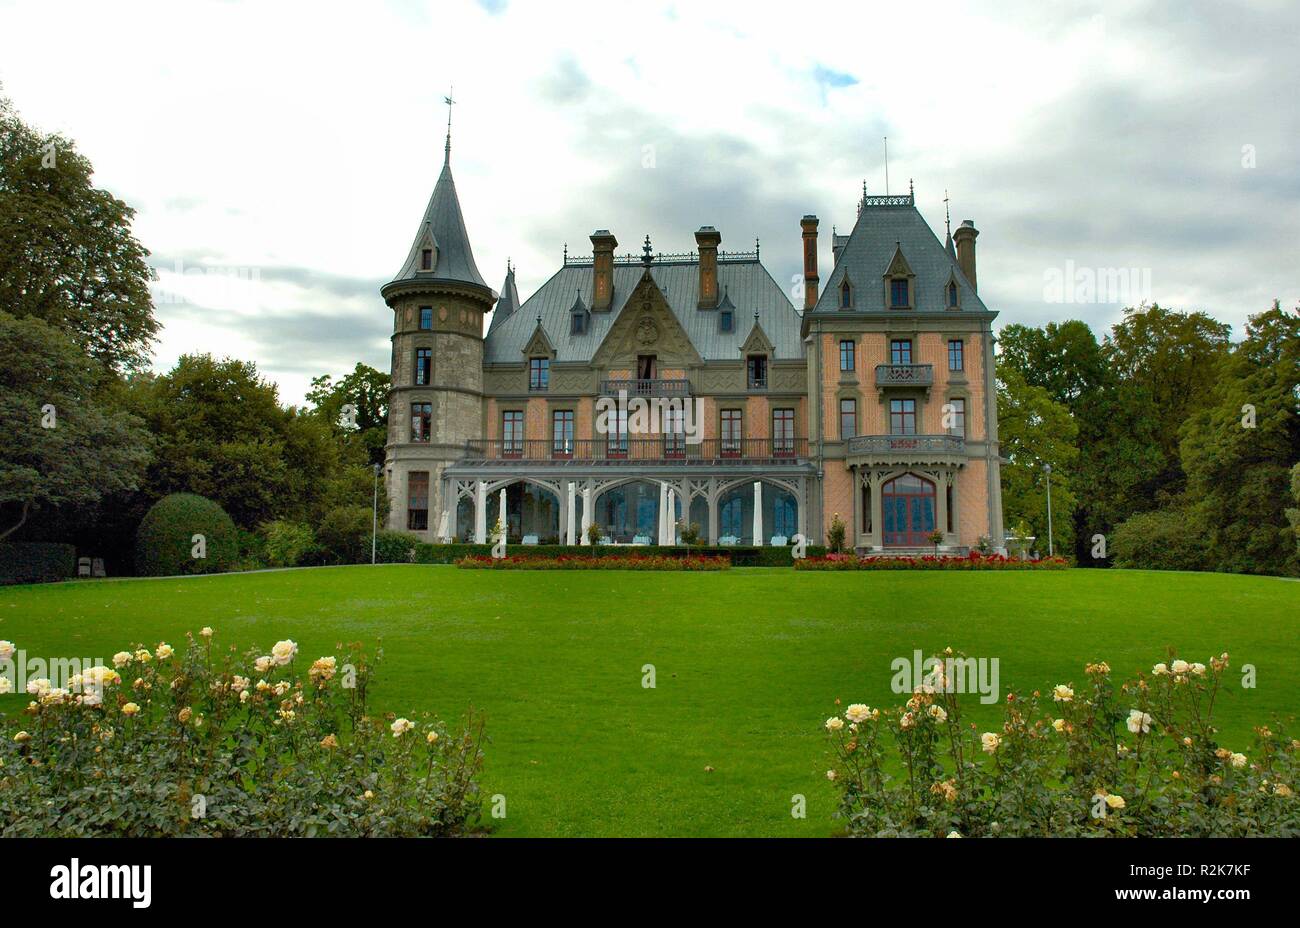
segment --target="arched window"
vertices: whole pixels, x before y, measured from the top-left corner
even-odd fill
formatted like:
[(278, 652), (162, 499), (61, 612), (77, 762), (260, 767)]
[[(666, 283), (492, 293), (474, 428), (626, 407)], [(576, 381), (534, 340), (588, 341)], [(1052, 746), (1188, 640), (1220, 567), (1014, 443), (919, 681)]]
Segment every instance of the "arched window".
[(848, 309), (852, 307), (852, 290), (849, 283), (845, 280), (840, 289), (840, 307), (843, 309)]
[(951, 309), (957, 307), (958, 303), (958, 292), (956, 284), (950, 282), (948, 289), (948, 305)]

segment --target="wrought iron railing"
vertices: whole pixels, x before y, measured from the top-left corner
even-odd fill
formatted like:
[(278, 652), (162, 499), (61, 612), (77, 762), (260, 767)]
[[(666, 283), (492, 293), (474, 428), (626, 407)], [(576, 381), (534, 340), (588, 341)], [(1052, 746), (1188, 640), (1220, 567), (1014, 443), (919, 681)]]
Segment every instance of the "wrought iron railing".
[(692, 444), (683, 436), (662, 436), (655, 438), (643, 438), (607, 436), (599, 439), (559, 441), (540, 439), (516, 440), (478, 440), (469, 442), (461, 458), (465, 461), (504, 462), (576, 462), (614, 464), (729, 462), (734, 461), (746, 462), (761, 461), (773, 462), (794, 461), (808, 458), (807, 438), (711, 439)]
[(934, 380), (933, 371), (933, 366), (929, 364), (878, 364), (875, 369), (875, 378), (877, 387), (890, 386), (931, 386)]
[(847, 454), (854, 455), (895, 453), (900, 454), (925, 453), (939, 453), (964, 454), (965, 439), (961, 436), (942, 434), (940, 435), (879, 435), (859, 436), (848, 441)]
[(629, 396), (654, 397), (690, 397), (690, 384), (688, 379), (648, 379), (614, 378), (600, 380), (600, 395), (617, 396), (620, 391), (626, 391)]

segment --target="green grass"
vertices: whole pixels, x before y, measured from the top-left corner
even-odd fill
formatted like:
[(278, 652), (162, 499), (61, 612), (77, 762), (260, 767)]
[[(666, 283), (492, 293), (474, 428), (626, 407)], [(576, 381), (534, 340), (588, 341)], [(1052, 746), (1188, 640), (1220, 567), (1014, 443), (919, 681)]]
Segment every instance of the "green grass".
[[(213, 625), (221, 642), (267, 649), (279, 638), (294, 637), (307, 660), (334, 652), (336, 641), (384, 642), (385, 658), (375, 696), (379, 708), (406, 713), (428, 709), (451, 721), (470, 703), (486, 711), (490, 737), (483, 786), (507, 797), (507, 818), (495, 824), (500, 835), (828, 835), (836, 830), (823, 722), (837, 698), (890, 706), (891, 660), (951, 645), (973, 656), (1000, 658), (1001, 688), (1048, 688), (1057, 682), (1083, 682), (1083, 662), (1105, 658), (1118, 675), (1149, 668), (1171, 646), (1194, 661), (1229, 649), (1235, 678), (1242, 661), (1256, 664), (1258, 688), (1231, 687), (1218, 712), (1225, 743), (1245, 747), (1253, 724), (1300, 708), (1300, 584), (1276, 579), (1202, 574), (1102, 571), (975, 573), (913, 572), (797, 573), (788, 569), (748, 569), (719, 574), (611, 572), (486, 572), (443, 567), (385, 566), (273, 572), (175, 580), (127, 580), (0, 588), (0, 634), (36, 657), (107, 657), (132, 643), (181, 642), (185, 631)], [(807, 819), (790, 817), (791, 796), (807, 796)], [(657, 688), (642, 688), (642, 665), (657, 667)], [(24, 695), (0, 697), (6, 714), (22, 708)], [(995, 712), (983, 707), (971, 717), (990, 722)]]

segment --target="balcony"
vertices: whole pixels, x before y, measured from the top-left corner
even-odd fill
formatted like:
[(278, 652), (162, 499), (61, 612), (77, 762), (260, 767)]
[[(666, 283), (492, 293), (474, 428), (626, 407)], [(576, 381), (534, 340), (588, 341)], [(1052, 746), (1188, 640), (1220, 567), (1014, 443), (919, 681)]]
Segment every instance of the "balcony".
[(849, 439), (846, 448), (846, 455), (852, 463), (880, 462), (885, 463), (920, 463), (924, 462), (945, 463), (960, 463), (966, 459), (965, 439), (961, 436), (940, 434), (936, 435), (868, 435)]
[(600, 395), (616, 396), (620, 391), (626, 391), (628, 396), (653, 397), (690, 397), (690, 384), (688, 379), (625, 379), (605, 379), (600, 381)]
[(482, 440), (469, 442), (460, 460), (465, 463), (579, 464), (609, 466), (663, 464), (793, 463), (808, 459), (807, 438), (722, 440), (709, 438), (693, 445), (678, 437), (661, 437), (655, 438), (606, 438), (560, 442), (543, 439), (529, 440)]
[(929, 364), (878, 364), (875, 369), (875, 380), (877, 388), (882, 391), (889, 388), (908, 387), (920, 387), (928, 390), (934, 383), (933, 366)]

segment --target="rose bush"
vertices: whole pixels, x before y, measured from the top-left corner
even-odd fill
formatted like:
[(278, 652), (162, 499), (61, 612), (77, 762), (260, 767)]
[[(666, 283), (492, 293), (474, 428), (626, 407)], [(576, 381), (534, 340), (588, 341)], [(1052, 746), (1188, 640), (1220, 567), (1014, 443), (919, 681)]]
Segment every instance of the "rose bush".
[[(963, 720), (961, 702), (942, 668), (926, 677), (904, 706), (886, 710), (855, 704), (825, 722), (837, 759), (827, 775), (841, 791), (839, 814), (856, 836), (1295, 836), (1300, 833), (1300, 805), (1294, 792), (1300, 772), (1300, 742), (1289, 737), (1278, 723), (1256, 727), (1253, 747), (1247, 752), (1220, 743), (1212, 713), (1229, 663), (1226, 653), (1203, 664), (1174, 659), (1117, 686), (1105, 661), (1086, 665), (1084, 684), (1058, 684), (1049, 695), (1009, 693), (1004, 701), (1002, 724), (986, 732)], [(936, 658), (964, 659), (950, 650)]]
[(797, 570), (893, 570), (916, 569), (941, 570), (997, 570), (1064, 569), (1070, 565), (1064, 558), (1059, 557), (1025, 560), (997, 555), (985, 555), (974, 549), (968, 555), (872, 556), (860, 556), (853, 554), (828, 554), (823, 557), (809, 557), (793, 562)]
[(730, 559), (723, 557), (689, 555), (680, 557), (673, 557), (660, 555), (613, 557), (580, 556), (538, 557), (522, 555), (493, 558), (489, 556), (471, 555), (456, 561), (458, 567), (470, 569), (526, 570), (632, 570), (655, 571), (719, 571), (731, 568)]
[(205, 628), (181, 650), (164, 643), (117, 652), (110, 667), (91, 668), (60, 687), (39, 679), (27, 682), (32, 701), (18, 717), (0, 724), (0, 834), (11, 836), (426, 836), (462, 834), (475, 825), (481, 811), (477, 775), (482, 765), (483, 720), (472, 711), (456, 732), (431, 719), (394, 721), (371, 713), (367, 700), (376, 665), (358, 645), (338, 646), (343, 655), (319, 657), (303, 674), (297, 673), (298, 647), (292, 640), (279, 641), (265, 654), (215, 648), (213, 629)]

